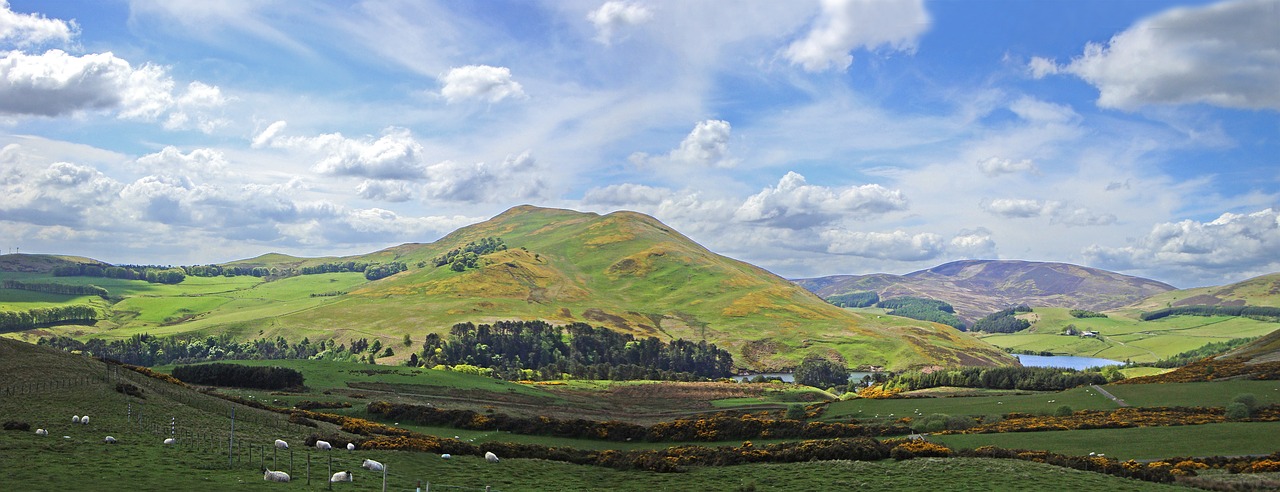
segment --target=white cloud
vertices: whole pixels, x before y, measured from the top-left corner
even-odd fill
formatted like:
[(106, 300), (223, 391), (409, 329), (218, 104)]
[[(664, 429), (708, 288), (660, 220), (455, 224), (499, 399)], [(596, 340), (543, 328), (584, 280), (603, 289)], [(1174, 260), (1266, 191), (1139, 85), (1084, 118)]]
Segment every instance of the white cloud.
[(990, 231), (981, 228), (973, 231), (962, 231), (950, 240), (948, 250), (952, 254), (967, 258), (991, 258), (996, 256), (996, 246)]
[(467, 164), (450, 161), (445, 161), (429, 166), (426, 171), (430, 179), (422, 188), (424, 195), (428, 198), (460, 202), (521, 201), (543, 197), (547, 186), (541, 176), (542, 170), (530, 153), (526, 152), (507, 156), (501, 163), (493, 164), (482, 162)]
[(1147, 235), (1124, 247), (1108, 247), (1095, 244), (1085, 249), (1084, 255), (1104, 268), (1125, 269), (1160, 269), (1196, 281), (1220, 282), (1229, 279), (1239, 280), (1241, 275), (1256, 275), (1280, 270), (1280, 212), (1270, 208), (1247, 214), (1226, 213), (1211, 222), (1188, 220), (1156, 224)]
[(224, 175), (228, 167), (228, 163), (224, 155), (216, 150), (204, 148), (193, 150), (187, 154), (183, 154), (180, 150), (172, 146), (167, 146), (159, 152), (139, 157), (136, 162), (145, 170), (154, 174), (166, 174), (193, 175), (214, 177)]
[(585, 193), (582, 199), (584, 203), (612, 206), (625, 206), (629, 205), (650, 206), (657, 205), (670, 198), (672, 194), (668, 189), (628, 183), (615, 184), (589, 190)]
[(817, 226), (843, 219), (859, 219), (907, 208), (907, 200), (901, 191), (888, 189), (877, 184), (833, 188), (807, 184), (803, 176), (794, 172), (788, 172), (775, 187), (767, 188), (749, 198), (734, 212), (734, 218), (739, 221), (761, 223), (774, 227), (799, 229)]
[(1007, 174), (1025, 172), (1034, 172), (1038, 169), (1030, 159), (1024, 159), (1017, 161), (996, 157), (988, 157), (977, 162), (978, 168), (985, 174), (989, 176), (996, 176), (1002, 174)]
[(920, 261), (936, 258), (944, 252), (947, 242), (941, 235), (930, 233), (913, 234), (900, 230), (887, 233), (840, 230), (828, 230), (821, 233), (822, 239), (828, 243), (826, 249), (828, 253), (878, 259), (885, 259), (903, 261)]
[(1060, 70), (1057, 64), (1052, 59), (1036, 56), (1031, 58), (1027, 68), (1031, 76), (1035, 79), (1041, 79), (1049, 75), (1059, 74)]
[(1051, 206), (1048, 202), (1028, 199), (1011, 199), (1003, 198), (988, 201), (982, 204), (982, 208), (988, 212), (1001, 217), (1010, 218), (1028, 218), (1040, 216), (1048, 210)]
[(917, 40), (930, 26), (931, 20), (921, 0), (823, 0), (821, 14), (810, 32), (803, 38), (792, 43), (785, 51), (785, 57), (794, 64), (800, 64), (806, 71), (815, 72), (830, 69), (847, 70), (852, 62), (850, 51), (861, 47), (871, 51), (883, 46), (895, 51), (914, 52)]
[(230, 124), (229, 120), (212, 114), (212, 110), (225, 106), (229, 99), (223, 95), (219, 87), (206, 84), (195, 80), (189, 84), (186, 91), (174, 101), (173, 108), (164, 124), (165, 129), (174, 130), (193, 128), (198, 129), (204, 133), (210, 134), (218, 128)]
[(1223, 2), (1207, 6), (1174, 8), (1141, 21), (1113, 37), (1105, 44), (1089, 43), (1080, 57), (1061, 67), (1048, 60), (1033, 58), (1028, 70), (1036, 77), (1062, 72), (1074, 75), (1095, 86), (1100, 91), (1097, 106), (1129, 110), (1149, 105), (1175, 105), (1201, 103), (1230, 108), (1280, 110), (1280, 59), (1276, 56), (1280, 42), (1279, 15), (1274, 0), (1243, 0)]
[(603, 4), (597, 9), (588, 14), (587, 18), (595, 27), (597, 33), (596, 40), (605, 45), (610, 45), (616, 32), (624, 28), (639, 25), (647, 22), (653, 18), (652, 12), (648, 8), (634, 3), (619, 1), (610, 1)]
[(254, 138), (251, 143), (251, 147), (256, 149), (270, 146), (272, 142), (287, 126), (287, 121), (280, 120), (271, 124)]
[(736, 166), (739, 161), (730, 156), (729, 145), (732, 129), (728, 121), (718, 120), (704, 120), (696, 124), (694, 128), (681, 142), (679, 146), (663, 156), (651, 156), (642, 152), (633, 153), (628, 160), (639, 166), (670, 167), (681, 169), (714, 167), (719, 168), (730, 168)]
[(513, 80), (510, 70), (505, 67), (496, 67), (484, 65), (470, 65), (451, 69), (441, 80), (443, 86), (441, 93), (450, 103), (473, 99), (496, 103), (508, 98), (519, 99), (526, 97), (521, 84)]
[(278, 120), (254, 138), (252, 146), (256, 148), (267, 146), (308, 152), (319, 157), (312, 169), (318, 173), (342, 176), (353, 176), (377, 179), (410, 180), (421, 180), (427, 177), (422, 145), (414, 139), (410, 131), (404, 128), (388, 127), (379, 138), (349, 139), (338, 133), (322, 134), (315, 137), (301, 137), (280, 135), (287, 123)]
[(23, 115), (55, 116), (85, 110), (99, 110), (119, 108), (119, 115), (124, 118), (153, 119), (165, 111), (172, 103), (172, 81), (161, 67), (148, 64), (135, 70), (128, 62), (109, 53), (74, 56), (60, 50), (51, 50), (41, 55), (29, 55), (18, 52), (8, 52), (0, 61), (0, 112)]
[(410, 200), (414, 197), (414, 192), (407, 182), (400, 181), (364, 180), (356, 187), (357, 194), (361, 198), (391, 202), (402, 202)]
[(1105, 213), (1096, 213), (1086, 208), (1060, 208), (1053, 211), (1051, 222), (1071, 226), (1100, 226), (1115, 224), (1119, 219), (1113, 214)]
[(1080, 119), (1079, 115), (1070, 106), (1042, 101), (1032, 97), (1024, 96), (1011, 103), (1009, 109), (1021, 118), (1029, 122), (1046, 124), (1063, 123), (1069, 123)]
[(52, 42), (56, 42), (64, 44), (70, 43), (78, 33), (78, 27), (74, 21), (65, 21), (58, 19), (51, 19), (39, 14), (26, 14), (13, 12), (7, 0), (0, 0), (0, 42), (19, 47), (27, 47)]

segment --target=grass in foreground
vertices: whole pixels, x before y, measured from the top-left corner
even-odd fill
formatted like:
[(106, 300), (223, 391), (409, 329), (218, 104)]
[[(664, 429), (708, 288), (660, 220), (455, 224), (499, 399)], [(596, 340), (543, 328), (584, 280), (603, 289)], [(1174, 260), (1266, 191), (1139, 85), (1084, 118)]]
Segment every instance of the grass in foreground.
[(1274, 437), (1280, 434), (1280, 422), (1232, 422), (1228, 423), (1165, 427), (1151, 427), (987, 434), (930, 435), (930, 440), (945, 444), (954, 449), (976, 448), (987, 444), (1009, 449), (1025, 449), (1044, 450), (1071, 455), (1085, 455), (1096, 452), (1118, 459), (1158, 459), (1182, 456), (1228, 456), (1272, 453), (1280, 449), (1280, 444)]

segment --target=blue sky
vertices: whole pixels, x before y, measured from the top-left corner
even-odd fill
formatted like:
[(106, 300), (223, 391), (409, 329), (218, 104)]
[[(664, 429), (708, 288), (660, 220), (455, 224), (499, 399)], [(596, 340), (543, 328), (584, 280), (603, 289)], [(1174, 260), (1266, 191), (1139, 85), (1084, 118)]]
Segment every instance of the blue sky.
[(649, 213), (716, 251), (790, 277), (882, 272), (904, 273), (967, 257), (1062, 261), (1145, 276), (1183, 287), (1224, 284), (1280, 269), (1280, 1), (1184, 2), (1124, 1), (772, 1), (726, 2), (576, 1), (461, 2), (127, 1), (0, 2), (0, 238), (5, 252), (77, 254), (117, 263), (191, 264), (228, 261), (271, 252), (316, 256), (364, 253), (405, 242), (425, 242), (523, 203), (604, 213), (625, 209)]

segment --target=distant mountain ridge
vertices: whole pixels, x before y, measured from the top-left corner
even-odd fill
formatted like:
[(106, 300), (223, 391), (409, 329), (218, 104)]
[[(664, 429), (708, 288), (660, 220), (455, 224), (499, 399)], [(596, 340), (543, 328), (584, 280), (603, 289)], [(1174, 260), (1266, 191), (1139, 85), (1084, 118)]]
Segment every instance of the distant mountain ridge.
[(1021, 304), (1048, 307), (1059, 307), (1100, 311), (1127, 306), (1157, 294), (1177, 290), (1173, 286), (1153, 280), (1087, 267), (1063, 263), (1010, 260), (961, 260), (902, 275), (882, 274), (856, 275), (842, 275), (792, 280), (797, 284), (823, 297), (855, 292), (874, 291), (883, 299), (910, 296), (941, 300), (952, 304), (958, 316), (968, 323), (996, 311)]

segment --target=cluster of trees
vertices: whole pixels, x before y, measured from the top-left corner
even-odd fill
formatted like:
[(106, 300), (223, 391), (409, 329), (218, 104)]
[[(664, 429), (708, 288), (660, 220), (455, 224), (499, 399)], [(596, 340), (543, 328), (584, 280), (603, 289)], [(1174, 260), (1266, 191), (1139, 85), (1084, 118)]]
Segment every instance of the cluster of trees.
[(176, 363), (187, 363), (228, 359), (294, 359), (317, 358), (344, 360), (356, 359), (345, 348), (331, 340), (314, 343), (305, 338), (299, 343), (291, 344), (282, 337), (237, 342), (228, 334), (198, 338), (176, 336), (159, 337), (148, 334), (138, 334), (127, 339), (107, 341), (97, 338), (83, 342), (64, 336), (39, 339), (37, 343), (68, 351), (82, 351), (101, 358), (116, 360), (133, 365), (148, 366)]
[(1043, 391), (1058, 391), (1088, 384), (1104, 384), (1108, 382), (1107, 377), (1097, 372), (1084, 372), (1071, 369), (1036, 367), (964, 367), (959, 369), (941, 370), (927, 373), (915, 371), (895, 375), (885, 383), (886, 389), (898, 389), (909, 391), (943, 386), (994, 389), (1009, 389)]
[(24, 311), (14, 311), (0, 310), (0, 332), (22, 331), (34, 328), (62, 323), (77, 322), (89, 323), (95, 321), (99, 314), (96, 308), (86, 305), (69, 305), (28, 309)]
[(1149, 312), (1144, 312), (1139, 315), (1139, 319), (1143, 321), (1149, 321), (1177, 315), (1206, 316), (1238, 316), (1273, 322), (1280, 321), (1280, 308), (1274, 307), (1248, 306), (1224, 306), (1202, 305), (1192, 305), (1186, 306), (1172, 307)]
[(1031, 326), (1030, 322), (1016, 317), (1017, 314), (1024, 313), (1032, 311), (1030, 307), (1024, 305), (1016, 307), (1002, 310), (988, 315), (980, 319), (973, 324), (971, 331), (993, 333), (1012, 333), (1026, 329)]
[(834, 362), (815, 354), (809, 354), (794, 371), (794, 378), (797, 383), (820, 388), (843, 387), (847, 386), (849, 382), (849, 369), (842, 364)]
[(289, 368), (250, 366), (222, 363), (211, 364), (185, 365), (175, 367), (172, 374), (176, 378), (190, 384), (214, 386), (225, 386), (276, 390), (294, 388), (303, 388), (305, 379), (300, 372)]
[(1103, 313), (1093, 311), (1078, 309), (1073, 309), (1069, 311), (1069, 315), (1075, 318), (1107, 318), (1108, 316)]
[(605, 328), (576, 323), (561, 327), (538, 321), (501, 321), (492, 325), (484, 324), (460, 323), (452, 327), (446, 340), (435, 334), (427, 335), (421, 354), (413, 354), (408, 362), (412, 365), (468, 365), (493, 369), (497, 376), (506, 379), (559, 379), (564, 375), (586, 379), (611, 379), (616, 380), (649, 379), (684, 380), (696, 378), (718, 378), (731, 376), (733, 362), (730, 353), (704, 341), (694, 342), (679, 339), (665, 343), (654, 337), (640, 339)]
[(76, 276), (99, 277), (133, 280), (143, 280), (153, 283), (174, 284), (181, 283), (186, 278), (186, 271), (182, 268), (161, 266), (123, 265), (117, 266), (93, 264), (70, 264), (56, 267), (52, 270), (53, 276)]
[(278, 276), (280, 273), (277, 269), (259, 266), (258, 267), (236, 266), (202, 265), (182, 266), (189, 276), (208, 277), (224, 276), (228, 277), (241, 276), (267, 277)]
[(500, 237), (485, 237), (480, 240), (467, 243), (464, 247), (455, 249), (432, 259), (433, 265), (437, 267), (449, 265), (452, 270), (460, 272), (470, 268), (477, 268), (479, 264), (479, 257), (498, 251), (504, 251), (508, 248)]
[(383, 264), (374, 264), (367, 267), (364, 271), (364, 275), (367, 280), (376, 280), (390, 276), (408, 269), (405, 263), (399, 262), (391, 262)]
[(873, 306), (880, 301), (878, 293), (870, 290), (865, 292), (854, 292), (829, 296), (826, 300), (830, 303), (839, 307), (846, 308), (857, 308)]
[(906, 296), (879, 301), (875, 306), (890, 310), (888, 314), (926, 321), (935, 322), (951, 326), (962, 331), (967, 330), (964, 322), (954, 314), (954, 308), (948, 303), (942, 301), (924, 298)]
[(365, 262), (346, 261), (348, 262), (336, 262), (305, 266), (299, 269), (299, 273), (303, 275), (330, 273), (359, 272), (364, 272), (371, 263)]
[(4, 280), (0, 287), (6, 289), (26, 290), (31, 291), (64, 295), (95, 295), (105, 299), (110, 293), (104, 288), (93, 285), (81, 285), (50, 283), (41, 283), (23, 282), (15, 280)]

